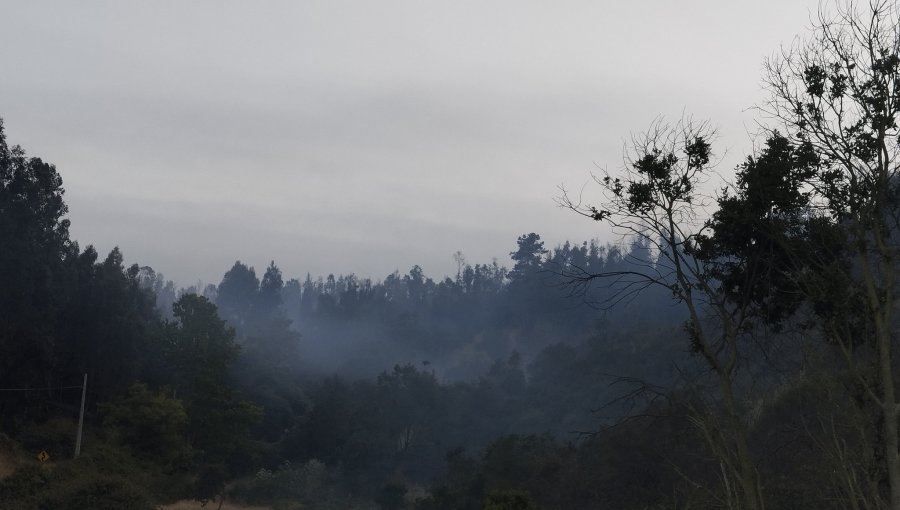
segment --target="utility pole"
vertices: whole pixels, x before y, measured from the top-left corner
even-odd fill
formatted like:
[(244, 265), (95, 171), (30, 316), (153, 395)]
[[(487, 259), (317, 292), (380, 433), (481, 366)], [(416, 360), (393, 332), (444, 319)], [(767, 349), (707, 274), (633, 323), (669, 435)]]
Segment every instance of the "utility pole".
[(87, 378), (87, 373), (85, 373), (83, 381), (81, 402), (79, 419), (77, 433), (76, 443), (75, 447), (74, 458), (78, 458), (81, 450), (82, 436), (85, 406)]

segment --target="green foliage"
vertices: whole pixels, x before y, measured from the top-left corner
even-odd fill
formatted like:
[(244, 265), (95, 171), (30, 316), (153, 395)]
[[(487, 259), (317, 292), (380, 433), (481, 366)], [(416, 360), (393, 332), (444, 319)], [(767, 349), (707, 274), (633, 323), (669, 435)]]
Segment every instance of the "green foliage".
[(274, 317), (280, 309), (282, 305), (282, 296), (283, 284), (282, 273), (273, 260), (266, 270), (260, 283), (258, 293), (255, 299), (254, 306), (254, 314), (258, 322), (264, 323)]
[(236, 358), (240, 349), (234, 341), (234, 330), (218, 317), (216, 307), (204, 297), (193, 294), (184, 294), (173, 306), (173, 311), (176, 321), (167, 324), (167, 356), (178, 376), (179, 389), (191, 393), (195, 386), (220, 383), (226, 378), (227, 370)]
[(260, 283), (253, 268), (247, 266), (239, 261), (236, 261), (232, 268), (226, 273), (219, 285), (216, 300), (216, 305), (221, 308), (223, 318), (233, 326), (238, 328), (242, 328), (252, 323), (254, 303), (257, 297)]
[(554, 483), (563, 467), (568, 453), (565, 448), (549, 435), (533, 435), (525, 436), (511, 435), (494, 440), (484, 451), (482, 463), (488, 487), (510, 487), (519, 485), (527, 487), (538, 487)]
[[(614, 215), (631, 215), (635, 218), (643, 216), (649, 217), (694, 203), (694, 193), (708, 167), (712, 154), (709, 142), (710, 135), (704, 127), (696, 129), (688, 125), (679, 125), (672, 129), (658, 121), (643, 138), (637, 141), (634, 148), (635, 153), (625, 178), (615, 178), (607, 174), (599, 181), (610, 197), (609, 210), (590, 207), (588, 216), (595, 220), (610, 220), (621, 222)], [(655, 230), (659, 230), (659, 225), (648, 225)]]
[(19, 466), (13, 474), (0, 480), (0, 509), (6, 510), (36, 508), (36, 500), (44, 494), (51, 472), (35, 464)]
[(510, 252), (510, 257), (516, 262), (509, 274), (510, 279), (514, 281), (521, 280), (533, 275), (540, 270), (543, 256), (548, 252), (544, 248), (544, 244), (541, 240), (540, 235), (532, 232), (526, 235), (520, 236), (517, 241), (518, 249), (514, 252)]
[(195, 484), (194, 494), (194, 498), (204, 503), (220, 496), (224, 491), (228, 476), (227, 470), (225, 466), (221, 464), (205, 464), (200, 467)]
[(802, 278), (798, 277), (805, 253), (821, 257), (840, 252), (840, 244), (825, 245), (810, 236), (811, 196), (803, 187), (821, 167), (821, 161), (809, 143), (795, 143), (775, 131), (766, 141), (765, 147), (757, 157), (750, 157), (738, 169), (736, 194), (725, 193), (718, 201), (719, 208), (708, 223), (710, 233), (698, 236), (691, 253), (709, 265), (711, 273), (721, 282), (721, 290), (728, 299), (762, 317), (772, 325), (778, 325), (793, 314), (802, 303)]
[(28, 451), (35, 453), (46, 450), (52, 459), (68, 459), (72, 457), (74, 451), (77, 423), (71, 419), (63, 418), (54, 418), (42, 423), (33, 425), (17, 435), (17, 439), (21, 442), (23, 447)]
[(113, 510), (125, 509), (144, 510), (155, 510), (156, 506), (147, 490), (132, 478), (123, 473), (103, 468), (89, 461), (83, 461), (50, 466), (33, 464), (20, 466), (10, 477), (0, 480), (0, 510), (43, 510), (47, 509), (78, 510), (84, 509)]
[(245, 436), (249, 428), (261, 415), (260, 409), (251, 403), (237, 398), (229, 382), (229, 371), (240, 350), (234, 339), (234, 331), (217, 316), (216, 308), (207, 298), (191, 294), (185, 294), (174, 304), (173, 311), (177, 322), (167, 324), (166, 356), (173, 368), (176, 388), (184, 403), (188, 417), (187, 432), (192, 445), (202, 451), (205, 459), (219, 463), (224, 462)]
[[(34, 157), (28, 158), (20, 146), (8, 146), (3, 124), (0, 118), (0, 241), (0, 329), (0, 387), (44, 387), (59, 350), (54, 338), (59, 333), (58, 310), (64, 303), (56, 288), (64, 279), (63, 261), (73, 252), (68, 233), (69, 221), (62, 217), (68, 212), (63, 197), (62, 180), (54, 166)], [(14, 425), (15, 409), (34, 407), (34, 397), (29, 395), (11, 395), (0, 401), (0, 424), (8, 428)]]
[(505, 491), (492, 491), (485, 499), (482, 509), (485, 510), (538, 510), (538, 506), (531, 498), (527, 492), (516, 490), (509, 490)]
[(181, 401), (163, 392), (152, 393), (145, 384), (134, 384), (125, 396), (113, 402), (99, 405), (99, 410), (104, 416), (104, 423), (108, 426), (114, 428), (123, 442), (134, 449), (141, 456), (155, 461), (164, 465), (171, 462), (184, 453), (184, 429), (188, 422), (188, 417)]
[(276, 443), (282, 440), (294, 424), (297, 417), (302, 415), (308, 410), (309, 402), (306, 393), (308, 389), (300, 374), (289, 366), (291, 361), (297, 359), (297, 352), (281, 355), (277, 349), (268, 350), (263, 342), (245, 345), (240, 357), (234, 367), (234, 386), (241, 388), (243, 395), (263, 409), (263, 417), (251, 428), (251, 434), (255, 439), (271, 443)]
[(382, 510), (399, 510), (407, 506), (405, 497), (408, 491), (407, 487), (403, 483), (391, 482), (384, 485), (375, 499), (375, 501)]
[(334, 484), (334, 474), (321, 462), (316, 459), (312, 459), (300, 465), (296, 465), (286, 461), (273, 470), (261, 468), (251, 477), (238, 480), (228, 491), (229, 498), (248, 505), (266, 505), (278, 508), (287, 507), (292, 504), (301, 505), (308, 505), (315, 508), (335, 506), (339, 507), (342, 500)]

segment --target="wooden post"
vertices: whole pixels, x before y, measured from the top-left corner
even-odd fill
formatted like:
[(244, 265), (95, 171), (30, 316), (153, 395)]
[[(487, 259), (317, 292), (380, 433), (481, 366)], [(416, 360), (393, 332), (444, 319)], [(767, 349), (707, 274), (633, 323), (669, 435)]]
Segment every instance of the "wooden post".
[(78, 458), (81, 450), (82, 435), (85, 407), (87, 376), (85, 372), (83, 381), (82, 394), (77, 434), (74, 456), (74, 458)]

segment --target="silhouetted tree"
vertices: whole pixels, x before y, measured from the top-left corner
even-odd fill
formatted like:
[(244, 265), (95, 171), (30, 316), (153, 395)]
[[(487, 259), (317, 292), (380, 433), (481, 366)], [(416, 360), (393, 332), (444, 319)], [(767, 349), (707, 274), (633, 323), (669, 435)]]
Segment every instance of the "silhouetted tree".
[(510, 254), (515, 263), (508, 276), (514, 282), (531, 277), (541, 269), (542, 265), (543, 257), (547, 252), (544, 248), (544, 243), (540, 240), (540, 236), (534, 232), (529, 234), (520, 236), (517, 241), (518, 249)]
[(875, 0), (861, 4), (838, 3), (833, 14), (822, 9), (810, 37), (767, 61), (765, 79), (772, 96), (762, 110), (780, 121), (797, 143), (810, 147), (822, 163), (814, 177), (806, 181), (804, 192), (811, 194), (821, 216), (840, 226), (846, 241), (839, 244), (846, 254), (823, 252), (821, 259), (806, 258), (807, 269), (825, 276), (817, 284), (807, 283), (802, 290), (815, 302), (824, 303), (838, 295), (822, 328), (827, 337), (841, 348), (852, 371), (870, 373), (858, 380), (877, 409), (877, 421), (883, 425), (884, 461), (889, 489), (890, 508), (900, 510), (900, 394), (894, 353), (897, 340), (896, 319), (900, 223), (898, 186), (900, 87), (900, 11), (895, 1)]
[(253, 269), (237, 260), (232, 268), (223, 276), (223, 280), (218, 286), (216, 304), (221, 311), (221, 316), (236, 328), (241, 329), (249, 325), (252, 320), (253, 309), (258, 297), (260, 283)]
[(257, 321), (263, 322), (272, 317), (281, 310), (283, 302), (282, 295), (283, 286), (282, 273), (273, 260), (266, 270), (260, 284), (254, 312)]
[(708, 431), (710, 449), (727, 468), (722, 472), (724, 497), (751, 510), (764, 509), (762, 489), (747, 438), (747, 421), (741, 410), (741, 399), (736, 393), (736, 376), (752, 345), (745, 336), (752, 323), (749, 299), (735, 301), (721, 284), (716, 272), (718, 260), (705, 260), (696, 257), (696, 247), (703, 234), (702, 210), (707, 205), (700, 187), (709, 174), (712, 155), (710, 143), (713, 133), (706, 125), (684, 120), (673, 127), (657, 121), (646, 133), (635, 138), (626, 167), (618, 177), (607, 173), (596, 180), (605, 194), (601, 206), (587, 206), (574, 202), (564, 193), (561, 204), (596, 221), (606, 221), (622, 234), (641, 240), (659, 254), (656, 259), (650, 258), (647, 249), (643, 258), (635, 258), (627, 268), (596, 273), (577, 271), (569, 274), (574, 283), (586, 283), (601, 279), (619, 290), (610, 299), (614, 303), (644, 289), (657, 286), (670, 290), (674, 298), (688, 309), (689, 319), (685, 326), (692, 351), (700, 355), (714, 376), (723, 406), (723, 421), (697, 420), (698, 425)]
[(184, 403), (189, 419), (187, 429), (189, 441), (195, 447), (203, 451), (205, 460), (209, 462), (223, 462), (245, 436), (249, 426), (259, 417), (259, 409), (249, 403), (236, 397), (229, 381), (229, 371), (241, 348), (234, 342), (234, 330), (218, 317), (215, 306), (205, 298), (194, 294), (185, 294), (174, 305), (175, 322), (167, 324), (167, 358), (174, 376), (177, 395)]
[[(55, 312), (62, 305), (56, 287), (62, 279), (62, 261), (77, 254), (77, 246), (69, 241), (69, 220), (63, 218), (68, 209), (63, 199), (62, 180), (54, 166), (36, 157), (29, 158), (21, 147), (8, 145), (2, 122), (0, 118), (0, 290), (0, 349), (0, 387), (46, 386), (55, 384), (54, 373), (57, 329), (63, 325), (57, 323)], [(0, 412), (6, 418), (10, 413)]]

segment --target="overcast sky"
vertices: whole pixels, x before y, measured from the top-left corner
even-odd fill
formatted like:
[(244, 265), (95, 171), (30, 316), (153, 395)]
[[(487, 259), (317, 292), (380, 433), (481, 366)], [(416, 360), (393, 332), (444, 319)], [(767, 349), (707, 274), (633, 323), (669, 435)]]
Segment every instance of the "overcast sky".
[(518, 235), (535, 231), (552, 247), (560, 242), (608, 236), (600, 226), (558, 208), (553, 201), (561, 184), (580, 189), (596, 165), (620, 168), (624, 140), (662, 114), (675, 120), (685, 111), (719, 127), (718, 153), (728, 152), (722, 168), (726, 173), (748, 153), (759, 115), (750, 109), (765, 98), (760, 79), (763, 59), (807, 30), (816, 0), (483, 1), (287, 1), (57, 2), (0, 0), (0, 108), (9, 141), (57, 165), (65, 184), (74, 238), (83, 246), (93, 243), (103, 255), (118, 244), (128, 261), (151, 266), (184, 286), (199, 280), (216, 283), (238, 258), (262, 271), (273, 258), (287, 277), (351, 272), (376, 278), (420, 264), (433, 278), (455, 272), (452, 253), (461, 249), (470, 263), (508, 260)]

